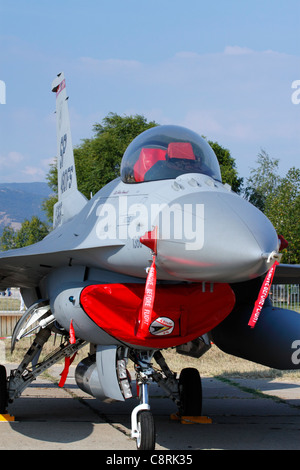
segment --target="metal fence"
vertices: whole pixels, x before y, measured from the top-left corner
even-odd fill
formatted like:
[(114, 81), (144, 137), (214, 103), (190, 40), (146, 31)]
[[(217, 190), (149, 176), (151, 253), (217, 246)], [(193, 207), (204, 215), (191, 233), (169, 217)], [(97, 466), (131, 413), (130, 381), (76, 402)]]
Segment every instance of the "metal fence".
[(12, 288), (4, 291), (0, 291), (0, 338), (10, 337), (13, 331), (16, 324), (20, 318), (24, 311), (24, 308), (19, 289)]
[(4, 291), (0, 291), (0, 313), (12, 312), (17, 313), (22, 309), (22, 301), (19, 289), (15, 288), (10, 288), (12, 289), (7, 289)]
[(274, 306), (287, 309), (292, 310), (298, 311), (300, 313), (300, 284), (286, 285), (277, 285), (275, 284), (271, 286), (270, 297)]

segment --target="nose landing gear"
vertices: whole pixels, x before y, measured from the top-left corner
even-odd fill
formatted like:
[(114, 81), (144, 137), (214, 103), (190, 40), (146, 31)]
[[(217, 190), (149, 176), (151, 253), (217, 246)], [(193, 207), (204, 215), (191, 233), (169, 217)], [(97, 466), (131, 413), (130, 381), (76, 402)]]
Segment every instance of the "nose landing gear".
[(131, 419), (131, 437), (136, 440), (137, 450), (154, 450), (155, 446), (155, 425), (153, 416), (150, 410), (148, 387), (149, 389), (149, 384), (152, 380), (153, 370), (151, 365), (151, 361), (153, 354), (153, 350), (150, 354), (147, 352), (143, 352), (138, 355), (135, 368), (136, 370), (136, 381), (139, 394), (140, 404), (132, 410)]
[(149, 404), (148, 403), (148, 383), (143, 383), (141, 389), (140, 399), (141, 403), (133, 410), (131, 418), (132, 422), (132, 438), (136, 438), (136, 445), (138, 450), (154, 450), (155, 446), (155, 425), (152, 413), (151, 413)]
[[(131, 416), (131, 437), (136, 440), (137, 450), (154, 450), (156, 437), (155, 423), (150, 409), (149, 400), (149, 387), (151, 382), (154, 381), (166, 392), (167, 396), (173, 400), (178, 408), (178, 416), (184, 417), (185, 416), (200, 416), (202, 409), (202, 391), (201, 378), (197, 369), (191, 368), (182, 369), (178, 380), (175, 373), (171, 372), (163, 357), (159, 351), (141, 351), (135, 358), (136, 381), (139, 393), (140, 404), (133, 409)], [(161, 372), (154, 369), (151, 363), (153, 357), (161, 368)]]

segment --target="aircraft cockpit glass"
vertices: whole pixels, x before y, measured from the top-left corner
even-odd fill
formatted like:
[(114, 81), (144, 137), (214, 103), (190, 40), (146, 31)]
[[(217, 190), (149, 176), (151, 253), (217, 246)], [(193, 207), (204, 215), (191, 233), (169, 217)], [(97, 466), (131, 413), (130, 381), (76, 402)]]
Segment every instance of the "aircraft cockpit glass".
[(177, 126), (157, 126), (144, 132), (134, 139), (125, 152), (121, 164), (121, 177), (124, 183), (136, 183), (159, 180), (169, 179), (173, 179), (185, 173), (198, 173), (207, 175), (221, 182), (220, 167), (215, 153), (206, 141), (196, 133), (188, 129)]

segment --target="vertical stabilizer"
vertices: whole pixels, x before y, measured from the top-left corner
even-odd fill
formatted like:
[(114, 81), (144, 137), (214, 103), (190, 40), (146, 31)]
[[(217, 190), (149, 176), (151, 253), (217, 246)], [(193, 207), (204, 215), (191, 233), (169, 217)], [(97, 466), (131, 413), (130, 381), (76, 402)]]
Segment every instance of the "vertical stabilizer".
[(57, 142), (57, 161), (58, 183), (58, 202), (54, 205), (53, 222), (54, 229), (55, 228), (75, 216), (85, 205), (87, 200), (83, 194), (78, 191), (74, 157), (71, 136), (70, 124), (66, 88), (66, 84), (64, 74), (60, 73), (52, 83), (52, 91), (56, 93), (56, 108)]

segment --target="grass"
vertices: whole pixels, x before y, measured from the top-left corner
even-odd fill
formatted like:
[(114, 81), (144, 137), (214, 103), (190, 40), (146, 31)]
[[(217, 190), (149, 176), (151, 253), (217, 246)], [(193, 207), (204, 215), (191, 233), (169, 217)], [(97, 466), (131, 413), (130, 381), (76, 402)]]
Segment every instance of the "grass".
[[(163, 352), (164, 357), (171, 370), (179, 373), (184, 367), (193, 367), (199, 370), (200, 375), (210, 377), (218, 376), (234, 378), (260, 378), (282, 380), (300, 380), (300, 370), (282, 371), (257, 364), (222, 352), (213, 344), (211, 348), (201, 359), (197, 359), (177, 354), (175, 349), (168, 349)], [(18, 363), (22, 360), (32, 341), (32, 338), (25, 338), (17, 344), (12, 355), (10, 351), (10, 340), (4, 340), (5, 346), (5, 361), (8, 362)], [(60, 340), (58, 336), (55, 346), (53, 336), (46, 344), (43, 349), (43, 357), (59, 346)], [(75, 365), (81, 360), (88, 355), (89, 350), (89, 346), (86, 346), (79, 351), (73, 364)], [(133, 365), (130, 361), (128, 369), (133, 370)], [(59, 361), (63, 365), (64, 360)], [(155, 360), (153, 365), (156, 366)]]
[(285, 380), (290, 379), (295, 380), (300, 379), (300, 370), (282, 371), (258, 364), (224, 353), (214, 345), (199, 359), (191, 358), (177, 354), (175, 350), (169, 350), (163, 355), (169, 365), (172, 364), (172, 369), (178, 371), (185, 367), (193, 367), (199, 370), (202, 376), (206, 376), (210, 377), (215, 376), (219, 376), (235, 378), (253, 378), (278, 379)]

